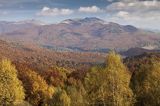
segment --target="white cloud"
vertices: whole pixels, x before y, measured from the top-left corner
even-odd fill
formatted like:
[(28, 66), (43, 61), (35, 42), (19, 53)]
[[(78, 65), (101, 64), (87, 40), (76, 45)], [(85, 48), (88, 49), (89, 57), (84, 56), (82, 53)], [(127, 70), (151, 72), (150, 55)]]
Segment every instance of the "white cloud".
[(155, 0), (151, 1), (146, 1), (132, 0), (134, 1), (128, 0), (122, 0), (118, 2), (115, 2), (106, 7), (106, 11), (109, 15), (110, 13), (110, 18), (106, 20), (108, 20), (121, 23), (122, 24), (130, 24), (135, 25), (139, 27), (146, 28), (159, 29), (160, 27), (159, 22), (160, 24), (160, 1)]
[(118, 18), (119, 17), (126, 18), (129, 16), (129, 13), (125, 11), (121, 11), (117, 13)]
[(107, 7), (107, 11), (113, 12), (120, 11), (136, 11), (151, 10), (160, 10), (160, 2), (155, 0), (151, 1), (138, 1), (124, 2), (120, 1), (122, 2), (115, 2), (108, 6)]
[(139, 15), (141, 14), (137, 13), (139, 14), (135, 13), (119, 12), (117, 14), (111, 15), (113, 16), (109, 18), (111, 19), (107, 19), (114, 22), (117, 22), (123, 24), (129, 24), (134, 25), (141, 28), (152, 29), (159, 29), (160, 27), (159, 22), (160, 24), (160, 16), (159, 12), (152, 12), (146, 13)]
[(89, 13), (95, 13), (102, 12), (102, 11), (99, 7), (95, 6), (90, 6), (92, 7), (80, 7), (78, 11), (80, 12)]
[(37, 14), (37, 15), (44, 16), (52, 16), (65, 15), (69, 15), (73, 13), (74, 11), (70, 9), (63, 9), (55, 8), (43, 7), (43, 9), (38, 13)]
[(43, 7), (42, 11), (44, 11), (42, 12), (47, 11), (51, 9), (48, 7)]
[(157, 2), (158, 3), (156, 0), (152, 1), (144, 1), (144, 5), (148, 7), (153, 6), (158, 6)]

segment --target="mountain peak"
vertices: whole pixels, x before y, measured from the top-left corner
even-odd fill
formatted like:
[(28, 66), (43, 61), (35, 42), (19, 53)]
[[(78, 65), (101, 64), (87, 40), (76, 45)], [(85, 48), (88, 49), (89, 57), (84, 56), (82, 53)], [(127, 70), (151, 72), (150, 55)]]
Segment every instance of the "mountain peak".
[(99, 23), (103, 24), (106, 22), (104, 20), (94, 17), (85, 17), (87, 18), (79, 19), (68, 19), (61, 22), (61, 23), (66, 24), (71, 24), (78, 25), (91, 24)]
[(95, 21), (104, 22), (104, 20), (94, 17), (87, 17), (83, 19), (80, 20), (91, 21)]

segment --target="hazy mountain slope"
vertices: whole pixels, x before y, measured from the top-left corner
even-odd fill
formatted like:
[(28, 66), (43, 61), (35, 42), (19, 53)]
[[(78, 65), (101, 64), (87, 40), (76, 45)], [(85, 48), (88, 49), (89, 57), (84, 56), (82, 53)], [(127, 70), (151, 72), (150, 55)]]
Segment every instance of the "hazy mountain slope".
[(96, 53), (86, 52), (88, 53), (68, 52), (58, 52), (50, 50), (44, 48), (40, 48), (32, 45), (22, 45), (18, 43), (9, 43), (5, 41), (1, 40), (0, 41), (0, 59), (4, 59), (5, 58), (9, 59), (15, 63), (23, 64), (28, 66), (32, 68), (38, 67), (40, 69), (38, 70), (43, 70), (54, 65), (66, 66), (71, 67), (71, 66), (79, 64), (78, 66), (85, 65), (93, 64), (96, 63), (103, 62), (103, 60), (105, 56), (105, 54)]
[(131, 48), (126, 51), (120, 52), (121, 55), (128, 57), (136, 56), (141, 55), (145, 53), (160, 53), (160, 50), (150, 50), (142, 48)]
[[(23, 22), (23, 25), (22, 23), (20, 28), (12, 24), (11, 26), (15, 26), (15, 30), (7, 31), (3, 32), (1, 37), (11, 40), (16, 41), (20, 41), (26, 44), (28, 43), (33, 44), (31, 43), (37, 44), (41, 46), (43, 45), (45, 46), (56, 47), (73, 48), (77, 48), (85, 50), (104, 49), (115, 49), (113, 48), (120, 49), (126, 49), (134, 47), (142, 47), (148, 45), (152, 45), (156, 48), (160, 48), (159, 47), (160, 36), (158, 34), (151, 32), (142, 30), (130, 25), (126, 25), (126, 26), (115, 23), (110, 22), (108, 23), (100, 19), (96, 18), (92, 17), (94, 18), (75, 19), (71, 19), (65, 20), (58, 24), (44, 25), (38, 25), (30, 24), (30, 27), (25, 26)], [(13, 28), (7, 26), (8, 30)], [(0, 30), (2, 30), (1, 27)]]

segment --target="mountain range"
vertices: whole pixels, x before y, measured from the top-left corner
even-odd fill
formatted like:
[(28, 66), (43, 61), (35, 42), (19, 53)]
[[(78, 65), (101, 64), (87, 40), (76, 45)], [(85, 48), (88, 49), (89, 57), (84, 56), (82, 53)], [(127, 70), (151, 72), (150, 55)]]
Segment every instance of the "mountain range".
[(83, 51), (107, 51), (108, 49), (125, 50), (132, 48), (139, 47), (137, 48), (155, 49), (159, 49), (160, 47), (160, 35), (157, 33), (152, 32), (137, 28), (131, 25), (122, 25), (115, 23), (111, 22), (107, 22), (98, 18), (94, 17), (86, 17), (88, 18), (80, 19), (68, 19), (61, 22), (57, 24), (51, 24), (47, 25), (39, 21), (34, 20), (18, 22), (9, 22), (1, 21), (0, 24), (0, 35), (1, 39), (4, 39), (11, 42), (17, 42), (22, 43), (25, 45), (33, 45), (38, 47), (56, 50)]

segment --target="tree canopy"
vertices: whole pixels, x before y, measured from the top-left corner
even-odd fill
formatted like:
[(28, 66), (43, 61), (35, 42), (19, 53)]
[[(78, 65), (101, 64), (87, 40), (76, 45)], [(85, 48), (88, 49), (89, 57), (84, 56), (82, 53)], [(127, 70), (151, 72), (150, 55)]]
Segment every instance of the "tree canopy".
[(22, 103), (25, 97), (24, 90), (22, 84), (22, 83), (17, 77), (17, 70), (16, 70), (14, 65), (11, 64), (11, 61), (10, 61), (6, 59), (5, 59), (0, 62), (0, 105), (9, 106), (21, 103), (21, 101)]
[(85, 86), (87, 91), (90, 104), (98, 105), (121, 106), (129, 106), (132, 104), (133, 100), (133, 95), (132, 91), (129, 86), (131, 76), (122, 62), (121, 57), (117, 54), (115, 52), (111, 52), (107, 55), (106, 60), (106, 67), (102, 68), (102, 67), (93, 67), (89, 73), (87, 73), (85, 80)]

